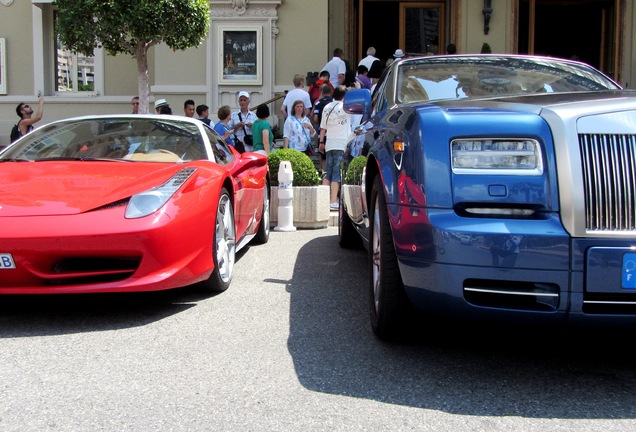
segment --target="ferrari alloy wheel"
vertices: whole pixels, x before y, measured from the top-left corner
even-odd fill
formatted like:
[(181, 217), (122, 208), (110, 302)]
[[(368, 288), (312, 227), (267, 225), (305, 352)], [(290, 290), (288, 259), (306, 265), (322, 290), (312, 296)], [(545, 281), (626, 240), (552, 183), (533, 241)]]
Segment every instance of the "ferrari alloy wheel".
[(263, 244), (268, 242), (270, 230), (270, 198), (268, 185), (266, 184), (264, 188), (264, 193), (262, 214), (261, 221), (258, 231), (254, 240), (256, 243)]
[(343, 248), (348, 249), (352, 249), (361, 246), (361, 240), (349, 216), (344, 207), (344, 197), (346, 185), (341, 186), (340, 196), (338, 226), (339, 245)]
[(402, 329), (408, 303), (404, 290), (400, 274), (390, 225), (388, 219), (386, 200), (382, 183), (379, 176), (375, 178), (371, 195), (371, 221), (369, 275), (370, 312), (372, 328), (376, 335), (382, 339), (389, 340), (394, 340), (398, 338)]
[(214, 269), (208, 280), (202, 282), (203, 288), (208, 291), (217, 292), (225, 291), (229, 286), (233, 276), (233, 271), (235, 262), (236, 246), (236, 236), (234, 216), (232, 203), (228, 191), (223, 187), (218, 203), (213, 244)]

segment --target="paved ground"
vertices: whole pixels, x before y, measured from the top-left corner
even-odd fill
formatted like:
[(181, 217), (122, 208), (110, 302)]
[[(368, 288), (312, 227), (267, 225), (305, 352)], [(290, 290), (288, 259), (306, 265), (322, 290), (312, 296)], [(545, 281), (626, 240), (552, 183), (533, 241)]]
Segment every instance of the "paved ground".
[(196, 294), (188, 290), (121, 296), (2, 297), (0, 303), (0, 432), (57, 431), (409, 431), (531, 432), (559, 431), (613, 432), (636, 430), (636, 377), (632, 338), (610, 334), (584, 335), (568, 344), (554, 332), (537, 331), (510, 333), (505, 326), (455, 329), (432, 323), (417, 328), (417, 336), (400, 345), (383, 344), (374, 337), (369, 327), (366, 294), (366, 252), (339, 249), (335, 227), (318, 230), (300, 230), (291, 233), (273, 232), (269, 244), (250, 247), (238, 256), (235, 279), (227, 292), (212, 296)]

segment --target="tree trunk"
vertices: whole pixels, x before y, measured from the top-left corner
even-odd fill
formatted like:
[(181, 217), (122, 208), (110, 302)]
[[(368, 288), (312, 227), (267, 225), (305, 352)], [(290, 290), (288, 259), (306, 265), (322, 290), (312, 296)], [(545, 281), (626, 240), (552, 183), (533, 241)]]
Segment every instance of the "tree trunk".
[(138, 83), (138, 95), (140, 99), (139, 113), (144, 114), (149, 113), (149, 94), (148, 71), (148, 61), (147, 57), (148, 47), (145, 43), (139, 43), (136, 48), (135, 55), (137, 61)]

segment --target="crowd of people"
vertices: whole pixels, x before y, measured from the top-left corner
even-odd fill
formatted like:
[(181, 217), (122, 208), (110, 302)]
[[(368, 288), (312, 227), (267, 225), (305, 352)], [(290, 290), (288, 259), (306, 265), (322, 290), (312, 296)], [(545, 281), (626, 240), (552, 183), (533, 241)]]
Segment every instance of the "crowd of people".
[[(323, 173), (323, 184), (330, 186), (330, 210), (338, 210), (339, 204), (337, 197), (341, 180), (340, 166), (346, 154), (349, 158), (359, 155), (364, 144), (364, 136), (356, 137), (364, 133), (360, 125), (361, 116), (345, 113), (343, 106), (343, 100), (347, 91), (354, 88), (373, 90), (384, 70), (394, 62), (407, 56), (403, 49), (396, 49), (391, 57), (384, 63), (378, 58), (374, 47), (369, 47), (355, 69), (348, 66), (342, 49), (336, 48), (333, 52), (333, 57), (324, 65), (316, 81), (309, 86), (309, 90), (305, 91), (305, 77), (296, 74), (293, 81), (294, 87), (287, 95), (280, 112), (285, 116), (284, 139), (284, 146), (313, 155), (312, 137), (316, 137), (320, 156), (320, 168)], [(456, 48), (454, 44), (448, 44), (447, 54), (456, 54)], [(348, 148), (349, 143), (355, 144)], [(289, 113), (287, 107), (292, 107)], [(308, 98), (311, 105), (307, 104)]]
[[(359, 127), (360, 117), (346, 113), (343, 108), (344, 95), (350, 88), (373, 90), (384, 69), (396, 60), (405, 57), (403, 50), (397, 49), (385, 64), (378, 58), (374, 47), (369, 47), (364, 58), (360, 60), (355, 70), (345, 63), (343, 50), (337, 47), (333, 52), (333, 57), (324, 65), (318, 77), (307, 89), (305, 76), (298, 74), (293, 77), (293, 89), (287, 92), (279, 111), (284, 120), (283, 133), (283, 146), (314, 156), (319, 153), (323, 184), (331, 186), (330, 206), (332, 210), (338, 209), (337, 197), (340, 181), (340, 166), (349, 142), (358, 134), (362, 133)], [(270, 112), (268, 105), (262, 104), (254, 110), (249, 108), (251, 95), (246, 91), (238, 91), (237, 96), (238, 109), (232, 111), (229, 105), (220, 106), (217, 112), (218, 121), (210, 120), (209, 107), (203, 104), (197, 106), (191, 98), (183, 103), (183, 115), (200, 120), (215, 130), (227, 144), (241, 152), (252, 151), (267, 155), (274, 149), (274, 134), (269, 120)], [(16, 134), (23, 135), (33, 129), (33, 124), (42, 118), (44, 100), (40, 96), (37, 113), (28, 104), (20, 103), (16, 109), (19, 118)], [(160, 98), (154, 102), (155, 113), (169, 116), (174, 113), (166, 99)], [(139, 113), (140, 98), (136, 96), (131, 100), (132, 114)], [(449, 45), (449, 51), (455, 47)]]
[[(196, 105), (193, 99), (186, 100), (183, 105), (183, 115), (192, 118), (196, 118), (214, 129), (225, 142), (242, 153), (246, 151), (255, 152), (267, 155), (273, 148), (274, 138), (272, 128), (266, 120), (270, 115), (269, 108), (263, 104), (254, 111), (249, 109), (250, 101), (250, 93), (241, 90), (237, 94), (237, 101), (239, 108), (232, 112), (230, 105), (220, 106), (217, 112), (218, 121), (210, 120), (209, 108), (206, 104)], [(165, 115), (173, 115), (173, 110), (165, 98), (155, 100), (154, 106), (156, 114)], [(132, 114), (138, 114), (139, 98), (135, 97), (131, 100), (132, 108)]]

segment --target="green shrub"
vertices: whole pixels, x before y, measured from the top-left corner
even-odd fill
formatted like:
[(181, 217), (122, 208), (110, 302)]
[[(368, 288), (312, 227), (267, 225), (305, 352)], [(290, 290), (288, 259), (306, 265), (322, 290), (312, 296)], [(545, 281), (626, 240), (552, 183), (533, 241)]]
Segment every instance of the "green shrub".
[(366, 156), (356, 156), (349, 164), (345, 176), (345, 184), (351, 184), (360, 185), (362, 180), (362, 176), (363, 170), (366, 164)]
[(292, 186), (316, 186), (321, 183), (321, 179), (312, 160), (304, 153), (293, 149), (283, 148), (270, 153), (268, 157), (272, 186), (278, 186), (278, 173), (281, 161), (289, 161), (291, 165), (293, 175)]

